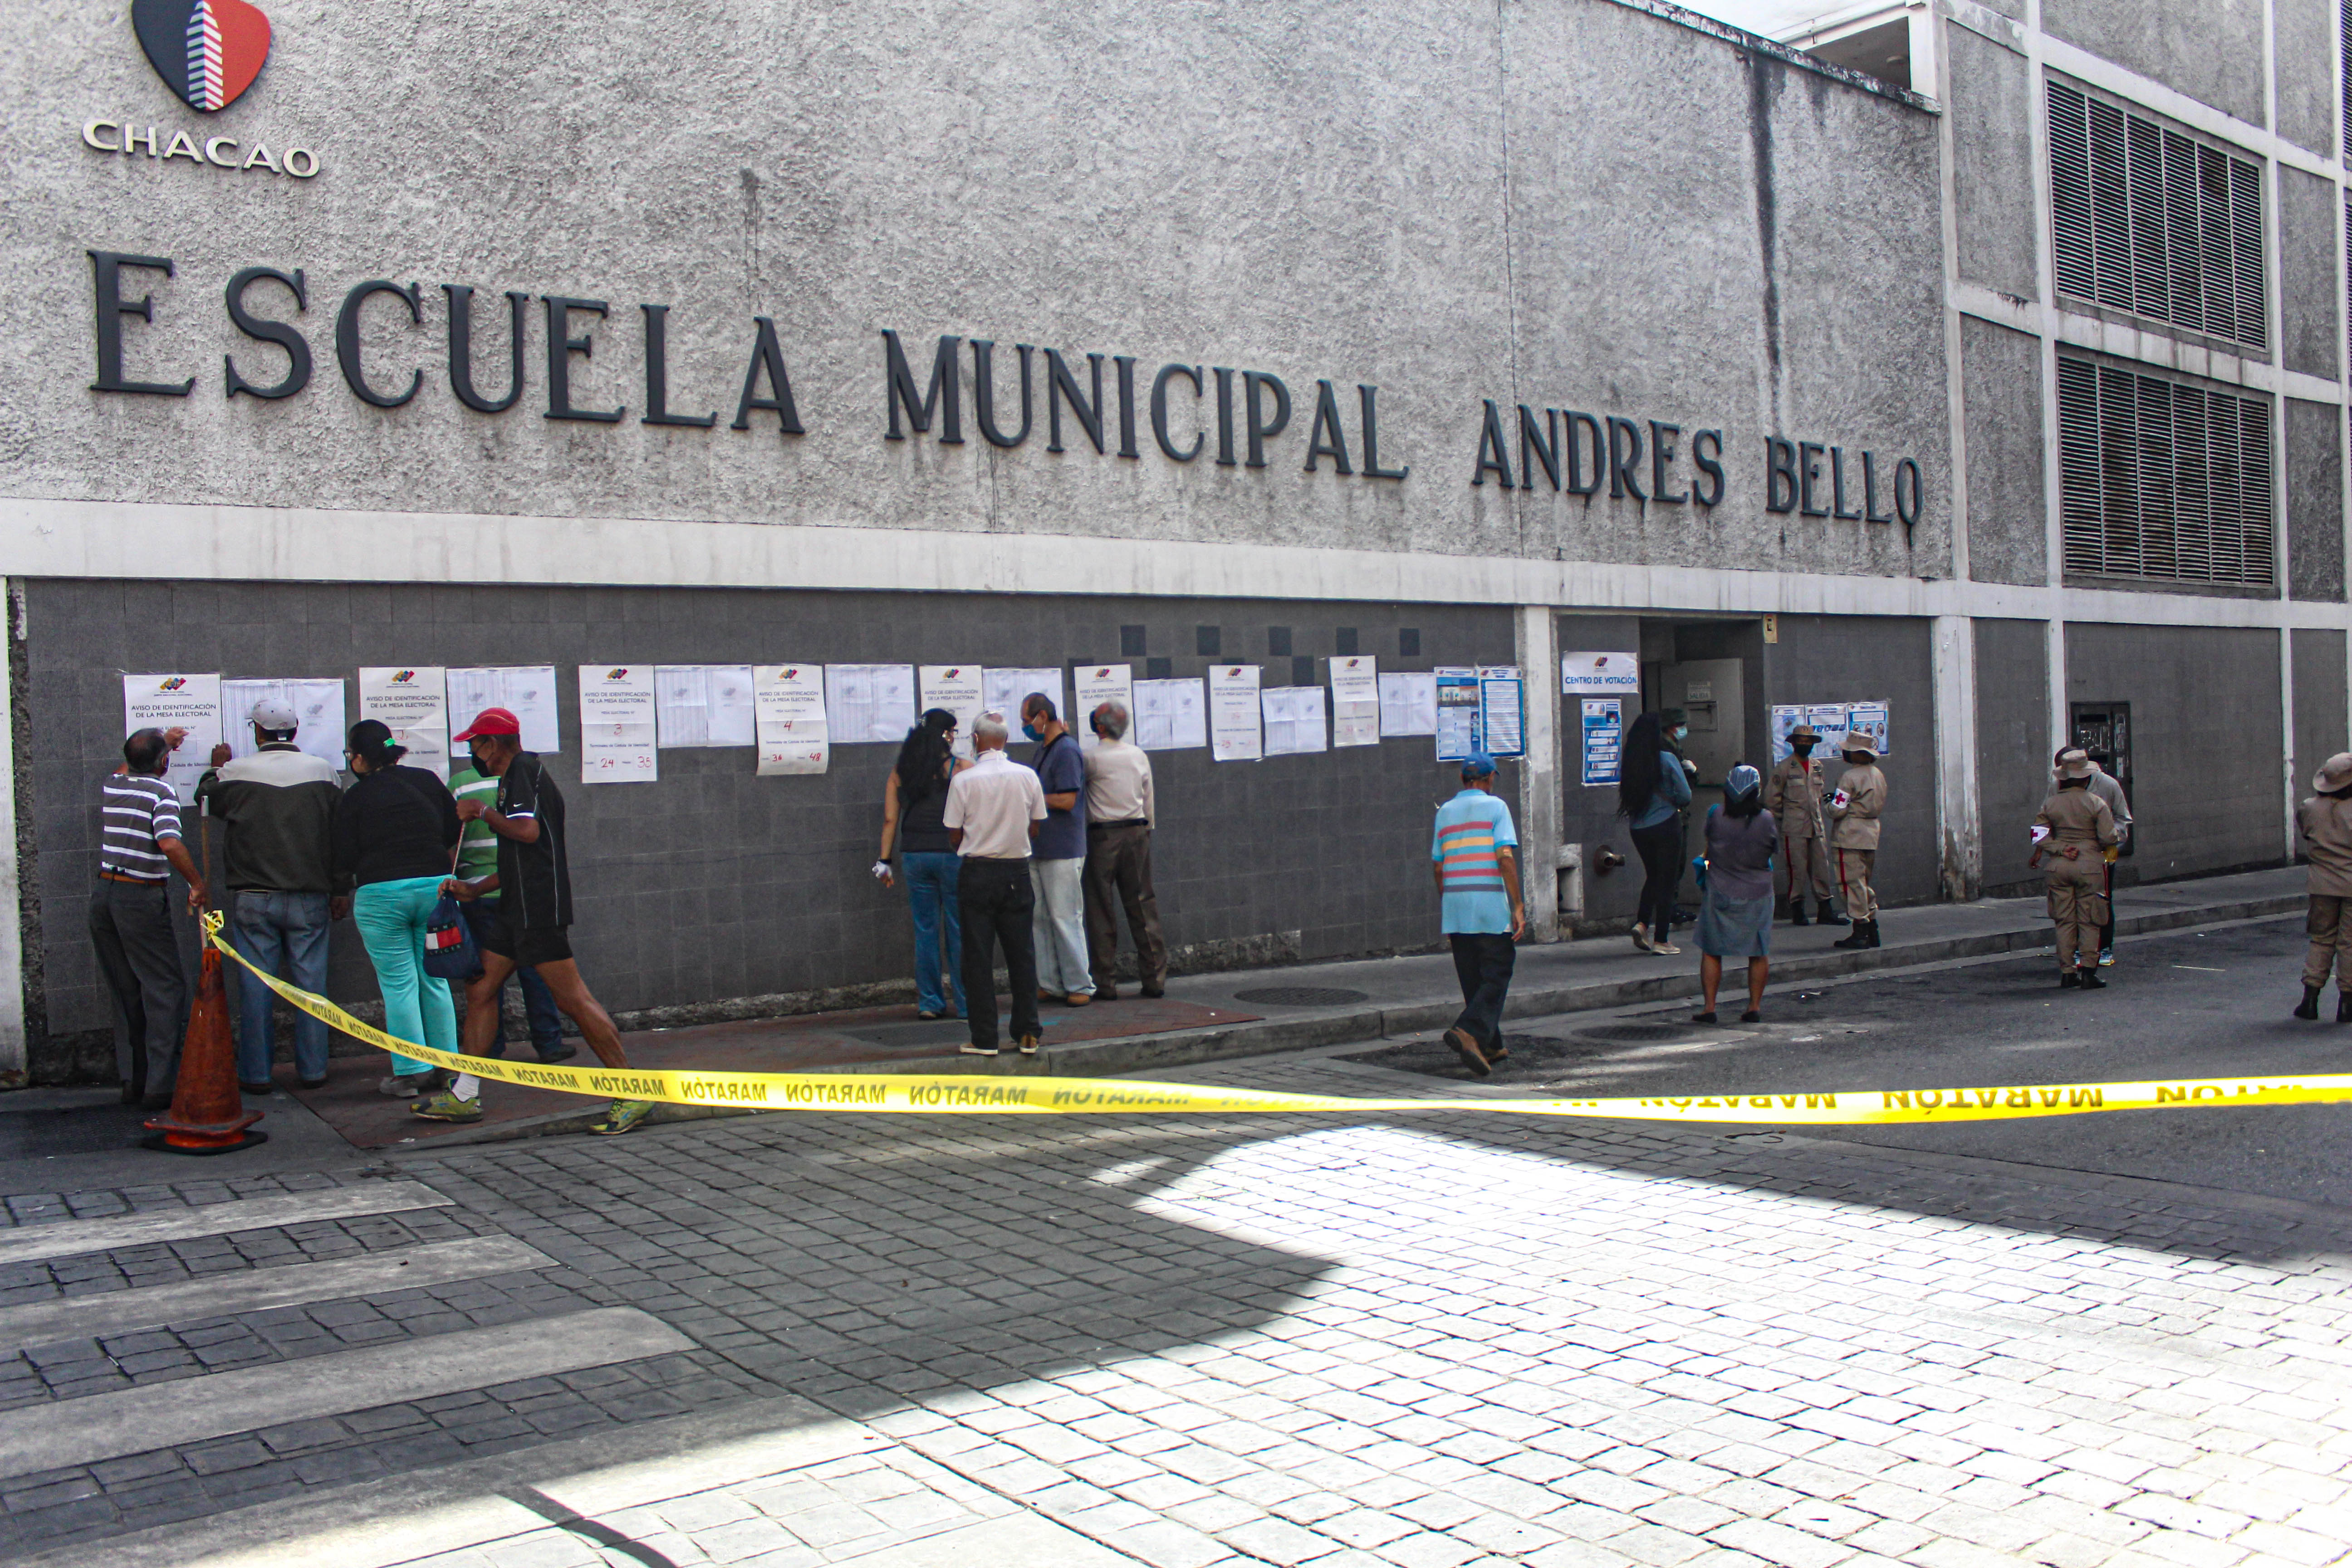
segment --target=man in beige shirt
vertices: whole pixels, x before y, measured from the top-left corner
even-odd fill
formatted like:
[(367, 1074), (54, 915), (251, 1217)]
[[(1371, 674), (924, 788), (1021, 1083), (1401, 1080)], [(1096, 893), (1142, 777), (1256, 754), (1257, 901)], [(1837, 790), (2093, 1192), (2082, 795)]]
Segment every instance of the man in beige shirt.
[(1874, 744), (1864, 735), (1850, 735), (1843, 755), (1848, 765), (1839, 778), (1828, 805), (1830, 838), (1846, 911), (1853, 921), (1853, 934), (1831, 945), (1842, 948), (1875, 948), (1881, 945), (1878, 929), (1878, 904), (1874, 888), (1874, 865), (1880, 840), (1880, 819), (1885, 805), (1887, 784)]
[(1032, 933), (1034, 900), (1029, 872), (1030, 842), (1048, 812), (1037, 773), (1013, 763), (1004, 753), (1009, 731), (1001, 714), (987, 713), (972, 725), (975, 763), (953, 775), (941, 818), (958, 854), (963, 976), (970, 1037), (961, 1053), (992, 1058), (999, 1054), (993, 946), (1002, 941), (1012, 994), (1012, 1031), (1023, 1056), (1034, 1056), (1039, 1047), (1035, 957)]
[(1157, 911), (1150, 858), (1151, 837), (1156, 822), (1152, 772), (1148, 754), (1126, 739), (1131, 717), (1124, 705), (1109, 700), (1096, 707), (1088, 720), (1098, 742), (1084, 758), (1087, 800), (1087, 852), (1084, 873), (1085, 913), (1090, 968), (1097, 999), (1116, 998), (1117, 907), (1124, 907), (1129, 934), (1137, 949), (1141, 995), (1153, 999), (1164, 994), (1168, 963)]
[(2327, 760), (2312, 781), (2315, 795), (2299, 805), (2296, 819), (2308, 861), (2307, 933), (2310, 944), (2303, 976), (2305, 994), (2294, 1016), (2309, 1021), (2318, 1016), (2317, 1002), (2333, 968), (2338, 985), (2337, 1023), (2352, 1022), (2352, 753), (2340, 753)]

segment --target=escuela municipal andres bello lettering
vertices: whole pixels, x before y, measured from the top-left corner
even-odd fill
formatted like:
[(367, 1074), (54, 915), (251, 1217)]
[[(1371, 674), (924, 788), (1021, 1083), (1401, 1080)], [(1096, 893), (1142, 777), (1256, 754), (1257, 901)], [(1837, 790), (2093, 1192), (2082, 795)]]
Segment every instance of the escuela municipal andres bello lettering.
[[(881, 331), (886, 441), (908, 439), (907, 426), (946, 446), (964, 443), (961, 353), (971, 353), (973, 423), (992, 446), (1017, 448), (1032, 437), (1035, 381), (1043, 379), (1049, 453), (1084, 437), (1097, 454), (1139, 459), (1139, 412), (1165, 458), (1187, 464), (1213, 452), (1215, 466), (1265, 468), (1267, 444), (1290, 427), (1295, 409), (1290, 387), (1273, 372), (1178, 363), (1161, 364), (1141, 396), (1135, 356), (1044, 350), (1041, 377), (1033, 345), (1017, 344), (1018, 426), (1002, 416), (995, 342), (944, 335), (936, 340), (926, 380), (916, 374), (896, 331)], [(1605, 484), (1611, 500), (1714, 508), (1727, 493), (1722, 428), (1691, 430), (1673, 423), (1518, 404), (1513, 424), (1493, 399), (1484, 401), (1468, 483), (1595, 497)], [(1924, 497), (1918, 464), (1904, 456), (1886, 473), (1874, 452), (1772, 436), (1763, 441), (1766, 510), (1913, 528)], [(223, 395), (290, 399), (310, 387), (315, 363), (308, 337), (285, 313), (308, 314), (311, 290), (306, 270), (252, 266), (235, 271), (224, 289), (225, 311), (240, 334), (281, 352), (286, 366), (275, 381), (255, 382), (224, 353)], [(124, 318), (153, 322), (163, 285), (178, 276), (170, 258), (92, 250), (97, 393), (186, 397), (197, 379), (134, 379), (125, 363)], [(347, 289), (334, 311), (334, 353), (344, 384), (362, 402), (386, 410), (407, 405), (423, 388), (422, 367), (373, 367), (362, 362), (362, 311), (372, 300), (421, 326), (425, 314), (423, 285), (370, 279)], [(1304, 470), (1402, 482), (1410, 466), (1382, 467), (1377, 387), (1357, 384), (1352, 433), (1332, 380), (1317, 380)], [(509, 367), (502, 395), (485, 394), (472, 372), (473, 288), (443, 283), (446, 377), (459, 404), (490, 416), (517, 407), (524, 390), (530, 294), (506, 291)], [(546, 419), (615, 424), (628, 408), (582, 408), (573, 403), (572, 363), (593, 356), (596, 324), (611, 312), (603, 300), (542, 295)], [(753, 414), (773, 415), (781, 436), (805, 434), (773, 319), (753, 316), (745, 371), (730, 430), (750, 431)], [(640, 304), (645, 425), (711, 429), (719, 416), (674, 413), (669, 405), (667, 304)]]

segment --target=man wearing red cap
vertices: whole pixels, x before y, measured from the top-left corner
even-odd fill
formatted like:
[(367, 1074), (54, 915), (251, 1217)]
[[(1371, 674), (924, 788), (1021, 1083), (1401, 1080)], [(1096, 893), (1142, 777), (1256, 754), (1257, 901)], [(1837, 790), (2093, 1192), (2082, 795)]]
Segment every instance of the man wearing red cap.
[[(446, 889), (461, 900), (472, 900), (495, 889), (500, 896), (500, 919), (481, 942), (484, 971), (468, 986), (462, 1048), (467, 1055), (485, 1056), (498, 1037), (499, 992), (517, 967), (534, 967), (602, 1063), (618, 1069), (628, 1066), (615, 1026), (581, 978), (568, 942), (572, 900), (565, 853), (563, 800), (534, 753), (521, 750), (520, 720), (507, 709), (484, 710), (457, 740), (468, 744), (477, 770), (499, 781), (493, 805), (473, 796), (457, 805), (461, 819), (482, 821), (498, 838), (497, 872), (477, 882), (452, 879)], [(482, 1117), (478, 1080), (469, 1075), (413, 1108), (415, 1115), (434, 1120), (470, 1122)], [(642, 1123), (654, 1109), (651, 1101), (615, 1099), (605, 1118), (591, 1129), (605, 1135), (627, 1132)]]

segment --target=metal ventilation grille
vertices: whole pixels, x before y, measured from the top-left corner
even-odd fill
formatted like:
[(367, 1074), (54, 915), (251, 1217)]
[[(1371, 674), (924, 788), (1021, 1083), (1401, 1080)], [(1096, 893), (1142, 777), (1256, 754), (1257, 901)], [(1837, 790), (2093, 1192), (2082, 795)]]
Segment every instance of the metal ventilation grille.
[(2180, 134), (2154, 121), (2054, 80), (2048, 84), (2054, 264), (2061, 293), (2259, 348), (2267, 342), (2260, 166)]
[(2063, 563), (2067, 574), (2269, 585), (2274, 577), (2270, 407), (2267, 401), (2215, 388), (2145, 375), (2107, 364), (2062, 355), (2058, 363)]
[(2352, 0), (2344, 0), (2339, 8), (2339, 45), (2342, 70), (2342, 110), (2340, 123), (2345, 157), (2352, 161)]

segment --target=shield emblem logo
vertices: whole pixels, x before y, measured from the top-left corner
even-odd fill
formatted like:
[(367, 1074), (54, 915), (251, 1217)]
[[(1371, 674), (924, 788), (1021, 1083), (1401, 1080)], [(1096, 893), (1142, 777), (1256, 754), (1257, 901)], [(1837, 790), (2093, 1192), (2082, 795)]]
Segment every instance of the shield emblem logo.
[(132, 0), (131, 17), (141, 46), (156, 72), (190, 107), (207, 113), (222, 110), (240, 97), (258, 76), (270, 50), (271, 28), (267, 15), (246, 0)]

